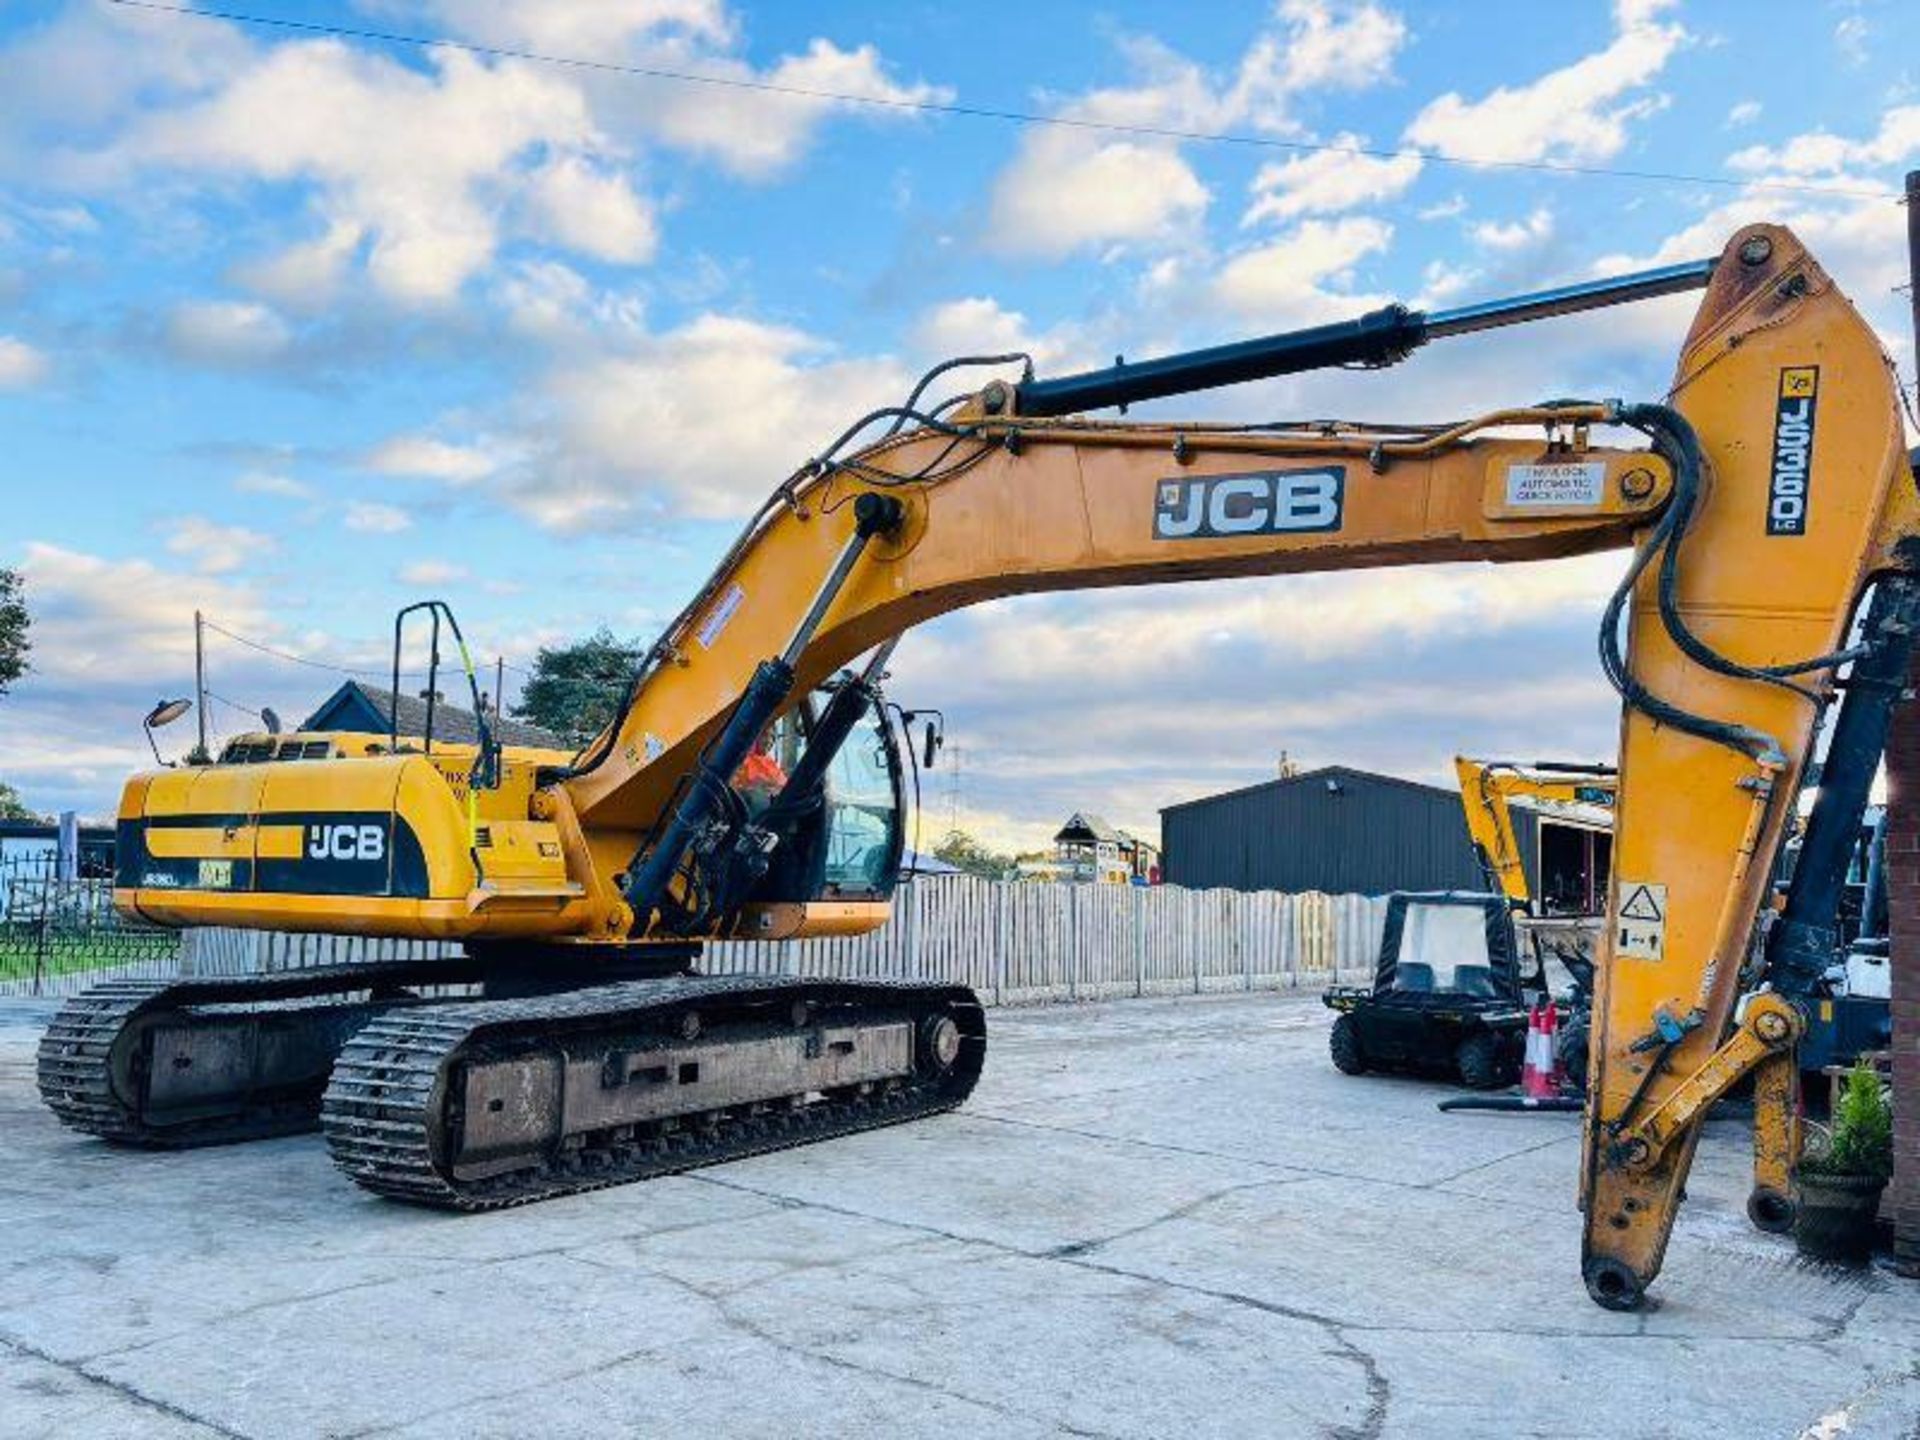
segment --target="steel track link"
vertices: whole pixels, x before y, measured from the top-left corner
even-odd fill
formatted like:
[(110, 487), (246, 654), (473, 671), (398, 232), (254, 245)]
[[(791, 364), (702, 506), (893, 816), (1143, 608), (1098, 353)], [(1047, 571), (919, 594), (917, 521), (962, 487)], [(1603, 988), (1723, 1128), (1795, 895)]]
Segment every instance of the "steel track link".
[[(422, 1012), (395, 1012), (371, 1022), (341, 1052), (322, 1108), (322, 1125), (335, 1160), (349, 1177), (376, 1194), (432, 1207), (470, 1212), (499, 1209), (644, 1180), (926, 1117), (953, 1109), (970, 1095), (984, 1059), (984, 1015), (972, 992), (957, 986), (886, 982), (821, 982), (779, 977), (747, 976), (649, 980), (524, 1001), (487, 1002)], [(751, 1000), (763, 1004), (802, 998), (822, 1005), (920, 1001), (955, 1018), (965, 1038), (961, 1059), (950, 1070), (879, 1093), (819, 1100), (795, 1110), (772, 1104), (694, 1112), (675, 1117), (672, 1127), (623, 1127), (601, 1134), (571, 1135), (536, 1167), (484, 1179), (458, 1180), (439, 1157), (445, 1153), (452, 1074), (465, 1052), (527, 1026), (534, 1035), (560, 1027), (576, 1035), (584, 1021), (592, 1034), (643, 1032), (679, 1007)]]
[[(462, 984), (478, 977), (465, 962), (457, 960), (317, 967), (279, 974), (174, 981), (126, 979), (103, 982), (68, 1000), (52, 1019), (37, 1048), (36, 1080), (42, 1100), (65, 1126), (112, 1143), (150, 1148), (182, 1148), (231, 1143), (311, 1131), (319, 1127), (318, 1104), (295, 1106), (282, 1101), (238, 1104), (240, 1114), (156, 1127), (150, 1124), (116, 1080), (116, 1048), (130, 1029), (153, 1015), (202, 1007), (282, 1007), (294, 1001), (320, 1001), (312, 1007), (317, 1017), (346, 995), (411, 984)], [(438, 1003), (410, 999), (394, 1003), (415, 1006)]]

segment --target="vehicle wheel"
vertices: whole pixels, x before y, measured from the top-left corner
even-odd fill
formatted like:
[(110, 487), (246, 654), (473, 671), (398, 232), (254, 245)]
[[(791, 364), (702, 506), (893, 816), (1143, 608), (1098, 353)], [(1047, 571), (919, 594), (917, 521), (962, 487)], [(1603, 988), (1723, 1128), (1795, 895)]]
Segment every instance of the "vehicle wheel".
[(1588, 1076), (1590, 1031), (1590, 1021), (1584, 1017), (1572, 1021), (1559, 1033), (1556, 1045), (1556, 1060), (1569, 1085), (1585, 1090)]
[(1499, 1038), (1493, 1031), (1482, 1030), (1468, 1036), (1461, 1042), (1454, 1055), (1462, 1082), (1470, 1088), (1484, 1090), (1496, 1088), (1502, 1083), (1503, 1077)]
[(1358, 1075), (1365, 1073), (1368, 1067), (1360, 1042), (1357, 1028), (1350, 1015), (1342, 1014), (1336, 1018), (1329, 1037), (1330, 1056), (1335, 1067), (1345, 1075)]

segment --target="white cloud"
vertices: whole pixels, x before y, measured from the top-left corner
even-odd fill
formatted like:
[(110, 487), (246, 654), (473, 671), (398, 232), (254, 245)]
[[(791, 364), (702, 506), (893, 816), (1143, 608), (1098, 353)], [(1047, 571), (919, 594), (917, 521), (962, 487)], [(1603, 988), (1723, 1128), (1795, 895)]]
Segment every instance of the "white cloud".
[(24, 341), (12, 336), (0, 334), (0, 390), (23, 389), (38, 383), (46, 377), (50, 368), (43, 352)]
[[(578, 87), (536, 66), (509, 62), (488, 65), (451, 48), (431, 52), (432, 73), (422, 73), (368, 52), (330, 40), (284, 44), (269, 50), (213, 94), (145, 117), (100, 162), (111, 176), (150, 170), (223, 173), (266, 183), (305, 182), (315, 187), (315, 206), (328, 225), (323, 238), (281, 256), (256, 277), (272, 288), (302, 290), (325, 284), (364, 235), (368, 275), (381, 292), (409, 302), (444, 300), (491, 260), (498, 238), (499, 195), (526, 194), (533, 213), (543, 207), (541, 186), (566, 185), (564, 164), (587, 153), (611, 158), (612, 148), (593, 123)], [(589, 180), (600, 215), (627, 205), (621, 244), (632, 250), (634, 217), (645, 209), (620, 175), (608, 172)], [(547, 170), (524, 163), (543, 156)]]
[(637, 496), (685, 516), (735, 516), (764, 497), (802, 461), (834, 423), (819, 410), (820, 395), (834, 396), (833, 415), (850, 415), (899, 398), (911, 383), (903, 369), (889, 360), (836, 358), (821, 342), (795, 329), (711, 314), (638, 344), (633, 351), (563, 364), (545, 385), (549, 414), (538, 427), (537, 462), (498, 478), (498, 493), (506, 503), (552, 528), (567, 529), (632, 512)]
[[(808, 149), (824, 122), (836, 114), (898, 119), (914, 104), (953, 100), (951, 88), (922, 81), (904, 83), (889, 76), (886, 60), (871, 43), (848, 50), (817, 36), (804, 49), (760, 70), (740, 57), (741, 31), (722, 0), (543, 0), (539, 5), (502, 5), (493, 0), (428, 0), (427, 8), (461, 33), (488, 43), (573, 58), (615, 61), (703, 76), (711, 83), (655, 82), (639, 76), (581, 73), (578, 78), (597, 116), (608, 130), (710, 157), (738, 176), (762, 180), (786, 171)], [(765, 86), (815, 94), (777, 94), (755, 88)]]
[(1476, 244), (1488, 249), (1498, 251), (1514, 251), (1540, 245), (1554, 234), (1554, 218), (1551, 211), (1543, 207), (1535, 210), (1523, 220), (1511, 222), (1484, 222), (1472, 227), (1470, 233)]
[(463, 566), (440, 560), (424, 559), (403, 565), (397, 572), (396, 577), (402, 584), (419, 587), (434, 587), (450, 584), (464, 579), (469, 572)]
[(1391, 225), (1371, 217), (1348, 216), (1334, 221), (1309, 220), (1278, 241), (1238, 253), (1220, 270), (1211, 287), (1212, 300), (1223, 310), (1271, 325), (1309, 325), (1352, 316), (1358, 310), (1385, 303), (1382, 297), (1350, 294), (1327, 286), (1344, 282), (1357, 262), (1388, 247), (1393, 233)]
[(1756, 100), (1747, 100), (1736, 103), (1729, 109), (1724, 123), (1729, 129), (1752, 124), (1760, 118), (1763, 112), (1762, 103)]
[(1869, 58), (1869, 42), (1873, 28), (1862, 15), (1854, 14), (1843, 17), (1835, 26), (1834, 35), (1835, 47), (1846, 63), (1857, 68), (1865, 65)]
[[(1275, 133), (1297, 129), (1288, 109), (1295, 96), (1314, 89), (1360, 89), (1385, 79), (1406, 32), (1403, 23), (1376, 4), (1337, 6), (1322, 0), (1284, 0), (1275, 10), (1278, 27), (1262, 31), (1242, 54), (1230, 78), (1216, 77), (1156, 41), (1133, 40), (1124, 47), (1140, 77), (1134, 85), (1092, 91), (1059, 107), (1060, 118), (1093, 124), (1144, 126), (1212, 134), (1240, 124)], [(1188, 233), (1210, 205), (1210, 193), (1184, 159), (1176, 141), (1057, 126), (1032, 126), (1024, 134), (1015, 158), (997, 179), (991, 203), (988, 244), (1004, 253), (1057, 259), (1080, 250), (1114, 245), (1163, 244)]]
[[(140, 731), (140, 717), (162, 696), (192, 695), (195, 611), (203, 610), (230, 629), (279, 643), (273, 608), (258, 591), (236, 580), (168, 568), (145, 559), (113, 560), (42, 542), (28, 542), (21, 564), (34, 611), (34, 669), (7, 696), (0, 732), (0, 771), (38, 807), (110, 816), (123, 778), (153, 764)], [(233, 644), (209, 631), (208, 665), (214, 689), (252, 706), (269, 702), (288, 716), (303, 715), (325, 692), (324, 678)], [(195, 716), (160, 734), (162, 749), (178, 755), (191, 741)], [(216, 739), (233, 715), (217, 705), (210, 717)]]
[(381, 443), (366, 457), (365, 468), (383, 474), (438, 480), (453, 485), (466, 485), (496, 472), (502, 465), (501, 457), (482, 445), (458, 445), (428, 436), (400, 435)]
[(1668, 61), (1689, 38), (1682, 26), (1659, 21), (1667, 0), (1623, 0), (1615, 6), (1616, 35), (1606, 48), (1523, 85), (1499, 87), (1477, 101), (1452, 91), (1428, 103), (1405, 130), (1408, 141), (1460, 158), (1501, 162), (1562, 161), (1597, 162), (1616, 156), (1626, 145), (1629, 125), (1663, 107), (1666, 98), (1650, 89)]
[(497, 0), (428, 0), (425, 8), (446, 23), (473, 38), (498, 46), (542, 51), (566, 58), (596, 58), (655, 32), (667, 32), (722, 45), (734, 40), (734, 26), (722, 0), (543, 0), (533, 5), (500, 4)]
[(1768, 173), (1787, 176), (1839, 175), (1847, 171), (1896, 166), (1920, 154), (1920, 105), (1892, 106), (1882, 113), (1876, 132), (1867, 138), (1855, 140), (1820, 130), (1802, 134), (1777, 147), (1754, 145), (1728, 156), (1728, 167), (1751, 174)]
[(1323, 0), (1281, 0), (1275, 12), (1287, 27), (1284, 36), (1268, 33), (1256, 48), (1269, 64), (1278, 63), (1277, 88), (1288, 94), (1313, 89), (1363, 89), (1389, 78), (1393, 60), (1406, 39), (1406, 26), (1396, 15), (1376, 4), (1338, 4)]
[(646, 334), (646, 304), (643, 296), (630, 290), (597, 289), (586, 277), (564, 263), (549, 259), (525, 259), (512, 264), (493, 287), (493, 300), (514, 330), (552, 344), (599, 346)]
[(347, 269), (367, 237), (365, 226), (353, 220), (334, 219), (319, 238), (293, 245), (272, 256), (242, 264), (235, 269), (234, 278), (249, 289), (298, 310), (317, 310), (336, 297)]
[[(647, 92), (652, 129), (666, 142), (685, 150), (714, 157), (735, 173), (752, 178), (766, 178), (784, 171), (805, 151), (820, 123), (834, 112), (879, 116), (907, 113), (893, 107), (953, 100), (952, 89), (924, 82), (901, 84), (889, 78), (881, 54), (869, 43), (846, 51), (827, 39), (814, 38), (804, 53), (785, 57), (766, 72), (757, 72), (740, 60), (712, 56), (696, 65), (697, 74), (819, 93), (815, 95), (784, 95), (727, 86), (677, 85)], [(858, 104), (823, 97), (829, 93), (880, 103)]]
[(1416, 156), (1375, 157), (1351, 152), (1367, 145), (1364, 136), (1343, 132), (1328, 143), (1340, 147), (1262, 166), (1249, 187), (1254, 200), (1240, 220), (1244, 228), (1266, 220), (1288, 221), (1310, 214), (1330, 214), (1391, 200), (1406, 190), (1419, 175), (1423, 162)]
[(1468, 203), (1464, 195), (1457, 193), (1447, 200), (1423, 208), (1416, 212), (1417, 218), (1427, 222), (1456, 218), (1464, 214), (1468, 208)]
[(613, 263), (638, 264), (652, 259), (659, 239), (653, 207), (633, 190), (625, 177), (577, 155), (562, 155), (541, 166), (530, 179), (528, 201), (534, 232), (578, 253)]
[(202, 575), (221, 575), (237, 570), (252, 560), (277, 548), (272, 537), (242, 526), (222, 524), (200, 516), (183, 516), (166, 523), (166, 549), (171, 553), (188, 558)]
[(269, 495), (295, 499), (311, 498), (313, 492), (308, 486), (288, 476), (267, 472), (248, 472), (238, 477), (234, 482), (234, 489), (242, 493)]
[(1206, 211), (1212, 195), (1170, 143), (1121, 140), (1092, 141), (1082, 132), (1047, 128), (1036, 130), (1023, 140), (1018, 158), (998, 180), (992, 203), (990, 245), (1004, 252), (1058, 259), (1086, 247), (1125, 241), (1161, 241), (1188, 229)]
[[(1073, 353), (1077, 339), (1069, 326), (1045, 332), (1036, 330), (1023, 312), (1008, 309), (992, 297), (971, 296), (937, 304), (922, 315), (914, 331), (918, 349), (938, 360), (965, 354), (998, 354), (1024, 352), (1032, 357), (1036, 370), (1059, 369)], [(990, 371), (961, 371), (953, 377), (955, 388), (982, 384)], [(925, 398), (933, 400), (940, 398), (936, 393)]]
[(165, 336), (169, 349), (185, 359), (212, 365), (249, 365), (271, 359), (286, 350), (292, 337), (286, 322), (272, 309), (254, 302), (220, 300), (185, 303), (175, 307), (166, 319)]
[(391, 534), (407, 530), (412, 524), (410, 516), (402, 508), (378, 502), (354, 501), (347, 504), (343, 516), (343, 523), (348, 530), (368, 534)]

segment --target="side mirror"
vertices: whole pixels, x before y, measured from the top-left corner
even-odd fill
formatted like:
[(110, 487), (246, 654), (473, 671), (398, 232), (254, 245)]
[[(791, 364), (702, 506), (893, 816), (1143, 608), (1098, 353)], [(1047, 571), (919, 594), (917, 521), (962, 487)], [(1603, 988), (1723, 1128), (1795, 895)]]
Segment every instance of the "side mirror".
[(162, 700), (148, 713), (143, 722), (145, 728), (150, 730), (170, 724), (178, 720), (192, 708), (192, 702), (186, 699)]
[(157, 764), (167, 765), (160, 755), (153, 730), (177, 721), (192, 708), (192, 701), (184, 699), (162, 700), (153, 707), (143, 719), (143, 729)]
[(936, 730), (934, 722), (930, 720), (925, 723), (924, 735), (923, 768), (932, 769), (939, 749), (943, 742), (944, 737)]

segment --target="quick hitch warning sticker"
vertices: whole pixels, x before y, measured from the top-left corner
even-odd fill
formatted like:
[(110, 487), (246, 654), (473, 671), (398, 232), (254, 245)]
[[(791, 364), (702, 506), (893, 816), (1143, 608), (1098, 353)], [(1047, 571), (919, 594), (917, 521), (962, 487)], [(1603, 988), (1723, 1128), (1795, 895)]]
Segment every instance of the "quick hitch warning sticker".
[(1668, 887), (1661, 883), (1620, 881), (1619, 886), (1619, 901), (1614, 949), (1617, 956), (1656, 961), (1663, 959)]
[(1601, 462), (1555, 462), (1535, 464), (1509, 464), (1506, 477), (1506, 503), (1513, 508), (1595, 507), (1603, 501), (1605, 490), (1606, 465)]
[(1819, 379), (1819, 367), (1786, 367), (1780, 371), (1773, 438), (1766, 531), (1769, 536), (1804, 536), (1809, 518), (1811, 466)]

